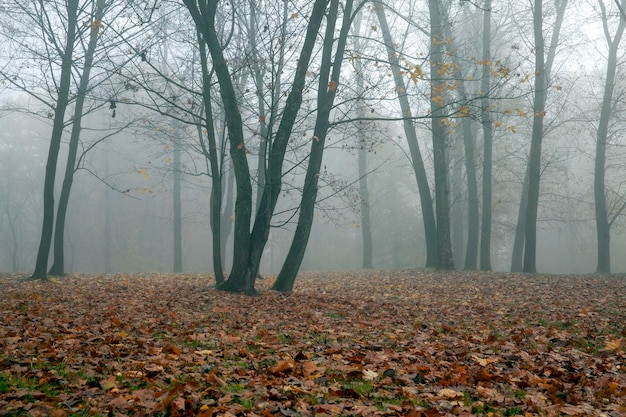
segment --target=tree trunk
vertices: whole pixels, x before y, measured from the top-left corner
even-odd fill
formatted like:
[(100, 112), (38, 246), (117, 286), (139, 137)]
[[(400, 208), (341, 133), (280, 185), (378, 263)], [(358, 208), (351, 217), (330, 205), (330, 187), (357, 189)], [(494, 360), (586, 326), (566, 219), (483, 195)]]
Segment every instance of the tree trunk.
[[(308, 165), (305, 177), (298, 221), (293, 240), (284, 263), (272, 288), (277, 291), (291, 291), (304, 256), (309, 238), (314, 216), (320, 172), (329, 124), (330, 112), (333, 106), (340, 75), (346, 43), (350, 27), (353, 0), (347, 0), (344, 6), (342, 28), (338, 39), (334, 62), (332, 58), (333, 42), (325, 42), (323, 47), (317, 99), (317, 114)], [(326, 39), (333, 39), (339, 6), (339, 0), (331, 0), (330, 7), (327, 16)]]
[(489, 94), (490, 91), (491, 57), (490, 47), (491, 43), (491, 0), (484, 0), (484, 7), (483, 32), (483, 73), (481, 83), (481, 87), (484, 97), (481, 101), (481, 121), (483, 129), (483, 192), (481, 232), (480, 247), (480, 269), (484, 271), (491, 270), (491, 239), (492, 217), (492, 160), (493, 136)]
[(225, 119), (229, 137), (230, 153), (235, 171), (237, 194), (235, 208), (235, 217), (234, 234), (235, 240), (233, 265), (229, 279), (219, 286), (230, 290), (254, 293), (254, 281), (248, 279), (249, 259), (251, 245), (250, 236), (250, 228), (252, 209), (252, 187), (246, 153), (242, 120), (237, 97), (230, 73), (215, 26), (215, 18), (218, 1), (209, 1), (205, 13), (204, 27), (200, 27), (212, 59), (213, 66), (220, 88), (220, 92), (225, 111)]
[(373, 244), (371, 226), (371, 217), (369, 201), (369, 194), (367, 174), (367, 151), (364, 145), (364, 149), (359, 149), (358, 154), (359, 186), (360, 208), (360, 220), (362, 243), (362, 269), (373, 269)]
[(448, 177), (447, 142), (445, 127), (443, 122), (445, 117), (445, 108), (443, 104), (445, 92), (444, 81), (438, 73), (444, 64), (444, 55), (443, 46), (445, 42), (442, 13), (440, 9), (443, 5), (437, 0), (429, 0), (429, 11), (431, 22), (431, 57), (430, 62), (431, 84), (431, 103), (433, 156), (435, 179), (436, 222), (437, 228), (437, 268), (445, 270), (454, 269), (454, 265), (450, 235), (449, 183)]
[(224, 107), (226, 124), (229, 134), (230, 152), (234, 167), (236, 182), (236, 191), (233, 264), (228, 280), (217, 287), (223, 290), (255, 294), (254, 284), (257, 276), (262, 253), (269, 235), (270, 223), (281, 189), (282, 167), (289, 139), (302, 101), (307, 71), (328, 0), (316, 0), (309, 21), (305, 38), (294, 77), (291, 90), (286, 100), (285, 109), (272, 146), (266, 179), (266, 183), (259, 208), (256, 213), (254, 225), (250, 233), (252, 206), (252, 188), (244, 141), (242, 120), (233, 84), (215, 27), (215, 17), (218, 0), (212, 0), (200, 9), (193, 0), (183, 0), (197, 27), (202, 33), (212, 57)]
[[(260, 64), (257, 52), (257, 44), (256, 39), (257, 31), (256, 12), (255, 1), (251, 0), (249, 2), (250, 7), (249, 14), (249, 29), (248, 38), (249, 36), (250, 49), (252, 56), (250, 60), (255, 83), (259, 117), (259, 148), (257, 164), (257, 194), (255, 207), (258, 210), (260, 206), (262, 196), (266, 181), (266, 168), (268, 143), (269, 135), (265, 102), (262, 94), (266, 87), (264, 81), (264, 67)], [(285, 44), (282, 41), (281, 46)]]
[(535, 0), (533, 15), (533, 20), (535, 43), (535, 80), (533, 113), (534, 115), (531, 145), (529, 160), (529, 176), (528, 203), (526, 211), (526, 218), (524, 258), (523, 272), (536, 273), (536, 228), (538, 207), (541, 161), (541, 154), (546, 96), (545, 51), (543, 35), (543, 0)]
[[(270, 108), (266, 109), (263, 92), (267, 88), (264, 79), (265, 69), (264, 65), (260, 65), (261, 61), (258, 56), (257, 51), (257, 43), (256, 36), (258, 27), (257, 22), (255, 1), (250, 0), (250, 21), (249, 38), (250, 48), (252, 55), (251, 63), (255, 84), (257, 90), (259, 121), (259, 149), (257, 163), (257, 186), (256, 203), (255, 205), (257, 212), (260, 208), (263, 194), (266, 184), (267, 167), (268, 159), (268, 151), (271, 147), (271, 129), (275, 121), (278, 112), (276, 107), (280, 101), (282, 91), (281, 84), (285, 57), (285, 49), (287, 34), (287, 27), (289, 8), (288, 2), (283, 2), (283, 8), (281, 30), (281, 36), (279, 42), (278, 61), (274, 75), (272, 97)], [(260, 271), (257, 274), (257, 278), (262, 278)]]
[(226, 267), (226, 256), (228, 244), (228, 240), (232, 231), (234, 222), (234, 218), (235, 182), (234, 170), (230, 169), (226, 173), (222, 169), (222, 179), (226, 174), (226, 189), (223, 197), (225, 201), (221, 217), (221, 247), (222, 265)]
[(524, 233), (524, 260), (522, 268), (523, 272), (537, 272), (536, 262), (537, 234), (537, 215), (539, 204), (539, 184), (541, 176), (541, 149), (543, 138), (543, 129), (547, 96), (547, 87), (550, 81), (550, 75), (556, 54), (563, 19), (568, 0), (555, 0), (556, 12), (556, 17), (553, 25), (552, 36), (546, 57), (545, 44), (543, 37), (543, 0), (536, 0), (533, 11), (533, 26), (535, 41), (535, 80), (533, 112), (534, 116), (531, 143), (527, 169), (528, 181), (528, 190), (527, 203), (525, 208)]
[[(54, 233), (54, 247), (53, 264), (49, 271), (51, 275), (65, 275), (64, 256), (64, 241), (66, 216), (74, 175), (76, 171), (76, 161), (80, 135), (82, 128), (82, 124), (83, 110), (90, 79), (90, 75), (99, 34), (100, 26), (92, 22), (89, 41), (85, 55), (85, 60), (83, 70), (80, 79), (75, 106), (69, 145), (68, 157), (66, 164), (63, 184), (59, 200)], [(95, 5), (94, 18), (94, 22), (101, 22), (104, 12), (104, 0), (98, 0)]]
[(219, 164), (217, 140), (215, 133), (213, 114), (211, 91), (211, 84), (212, 82), (208, 64), (208, 57), (206, 47), (205, 40), (202, 34), (198, 32), (199, 53), (203, 79), (202, 83), (203, 89), (204, 114), (206, 127), (208, 148), (204, 141), (203, 131), (199, 128), (198, 134), (204, 155), (208, 159), (211, 176), (210, 213), (209, 212), (212, 238), (212, 252), (213, 268), (217, 286), (225, 282), (223, 263), (223, 253), (225, 249), (222, 244), (222, 232), (221, 228), (222, 222), (222, 171)]
[[(478, 190), (475, 131), (472, 127), (473, 123), (472, 119), (468, 115), (461, 118), (461, 132), (463, 140), (465, 166), (467, 186), (467, 238), (464, 265), (464, 270), (476, 270), (479, 244), (479, 207)], [(462, 64), (456, 55), (452, 54), (451, 58), (458, 69), (456, 72), (456, 76), (459, 81), (458, 88), (459, 100), (461, 104), (469, 103), (466, 85), (465, 78), (461, 72)], [(448, 22), (445, 26), (446, 36), (451, 39), (453, 38), (451, 26)], [(463, 245), (458, 245), (460, 251)]]
[[(360, 222), (362, 249), (362, 269), (371, 269), (373, 266), (373, 248), (370, 203), (368, 183), (367, 160), (368, 149), (365, 129), (366, 105), (363, 100), (363, 96), (365, 93), (363, 74), (363, 65), (361, 59), (354, 59), (354, 65), (356, 73), (357, 99), (357, 115), (360, 120), (357, 124), (358, 156), (358, 167), (360, 210)], [(359, 54), (362, 47), (360, 38), (361, 34), (361, 24), (362, 12), (359, 12), (355, 21), (355, 49)]]
[(466, 117), (462, 122), (463, 138), (465, 154), (465, 165), (467, 180), (467, 238), (464, 270), (477, 270), (477, 261), (479, 242), (479, 210), (478, 187), (475, 146), (476, 142), (474, 135), (475, 133), (472, 128), (472, 120)]
[(65, 125), (65, 114), (69, 101), (69, 93), (72, 75), (73, 54), (76, 40), (78, 0), (68, 0), (66, 8), (67, 12), (67, 34), (66, 43), (62, 53), (61, 72), (54, 116), (53, 125), (45, 173), (43, 198), (44, 206), (42, 230), (35, 269), (30, 279), (47, 280), (47, 268), (54, 227), (54, 192), (58, 155)]
[(612, 40), (608, 28), (607, 15), (604, 3), (600, 0), (599, 3), (602, 11), (605, 36), (609, 49), (606, 78), (599, 122), (597, 130), (597, 136), (594, 175), (594, 191), (597, 243), (597, 266), (596, 271), (602, 273), (611, 273), (610, 250), (610, 224), (607, 209), (605, 189), (606, 151), (609, 124), (614, 104), (613, 95), (615, 84), (618, 48), (626, 25), (626, 17), (621, 18), (616, 33)]
[(182, 240), (182, 213), (181, 190), (181, 182), (182, 178), (181, 165), (181, 141), (180, 137), (175, 137), (173, 142), (173, 212), (174, 216), (173, 227), (173, 273), (179, 273), (183, 271)]
[(524, 247), (525, 239), (526, 210), (528, 203), (529, 169), (529, 168), (527, 165), (523, 185), (518, 213), (518, 217), (515, 232), (513, 248), (510, 268), (511, 272), (521, 272), (523, 268)]
[[(418, 187), (422, 212), (422, 218), (424, 226), (426, 247), (426, 267), (437, 267), (437, 227), (430, 188), (414, 125), (411, 119), (412, 115), (405, 84), (400, 65), (396, 52), (382, 4), (377, 4), (375, 8), (391, 66), (403, 118), (403, 125), (411, 157), (412, 166)], [(419, 66), (414, 69), (416, 75), (414, 79), (417, 83)]]
[(541, 164), (541, 152), (545, 111), (545, 106), (547, 98), (547, 89), (559, 39), (561, 25), (568, 0), (555, 0), (556, 10), (556, 16), (547, 58), (545, 52), (545, 43), (543, 37), (543, 0), (535, 0), (533, 19), (536, 58), (535, 63), (535, 75), (534, 102), (533, 111), (534, 115), (531, 146), (528, 164), (528, 202), (526, 210), (523, 272), (536, 272), (536, 236)]
[[(464, 202), (466, 198), (466, 188), (463, 177), (463, 161), (464, 161), (461, 137), (455, 138), (453, 148), (451, 151), (451, 164), (452, 168), (451, 175), (451, 236), (452, 242), (453, 258), (455, 265), (464, 265), (465, 259), (465, 223), (466, 215)], [(462, 100), (462, 95), (459, 90), (459, 99)]]
[[(112, 208), (111, 199), (112, 195), (111, 188), (107, 185), (104, 191), (104, 231), (103, 235), (104, 243), (104, 272), (108, 273), (112, 272), (112, 255), (111, 251), (112, 243), (112, 227), (111, 214)], [(110, 145), (108, 150), (107, 148), (104, 158), (105, 170), (105, 178), (108, 178), (111, 172), (110, 167), (110, 151), (111, 147)]]

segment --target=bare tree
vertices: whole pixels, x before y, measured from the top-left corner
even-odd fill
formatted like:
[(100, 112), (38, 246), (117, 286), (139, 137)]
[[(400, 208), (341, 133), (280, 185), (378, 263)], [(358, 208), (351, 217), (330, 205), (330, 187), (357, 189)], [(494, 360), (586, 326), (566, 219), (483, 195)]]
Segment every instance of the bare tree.
[[(47, 269), (54, 227), (54, 189), (58, 158), (65, 125), (65, 115), (70, 99), (74, 53), (80, 33), (79, 17), (81, 10), (79, 0), (69, 0), (63, 4), (46, 2), (42, 0), (35, 0), (26, 2), (16, 2), (10, 6), (14, 18), (13, 22), (22, 21), (23, 27), (5, 28), (3, 35), (18, 45), (20, 49), (16, 50), (16, 54), (31, 54), (39, 56), (41, 52), (31, 47), (31, 42), (41, 45), (42, 41), (46, 45), (43, 50), (44, 58), (48, 63), (43, 65), (50, 73), (44, 75), (52, 79), (54, 83), (50, 90), (53, 99), (48, 103), (38, 96), (34, 96), (49, 108), (49, 116), (53, 118), (53, 122), (45, 174), (43, 197), (44, 207), (40, 242), (35, 269), (31, 279), (47, 280)], [(14, 87), (35, 95), (35, 88), (26, 80), (19, 76), (19, 71), (15, 74), (10, 73), (8, 67), (3, 67), (0, 76)], [(15, 59), (14, 64), (21, 61)], [(40, 35), (44, 40), (37, 39)]]
[(345, 48), (352, 20), (353, 0), (347, 0), (343, 6), (343, 21), (337, 43), (335, 54), (333, 59), (334, 42), (329, 41), (334, 38), (336, 22), (338, 18), (339, 0), (331, 0), (330, 6), (327, 16), (327, 23), (325, 35), (326, 41), (322, 52), (321, 67), (318, 83), (317, 114), (311, 145), (311, 149), (304, 183), (299, 217), (293, 241), (284, 263), (273, 287), (276, 291), (291, 291), (302, 262), (309, 238), (313, 221), (320, 172), (329, 125), (329, 119), (339, 83)]
[[(467, 66), (463, 66), (460, 57), (452, 52), (450, 56), (458, 86), (457, 91), (460, 108), (459, 114), (460, 118), (460, 134), (462, 138), (466, 179), (467, 205), (467, 235), (465, 255), (463, 264), (465, 270), (476, 270), (479, 246), (479, 230), (480, 226), (479, 213), (479, 204), (476, 151), (477, 147), (476, 134), (474, 126), (474, 118), (470, 111), (473, 99), (471, 88), (474, 78), (463, 74), (463, 70), (468, 70)], [(444, 27), (446, 38), (450, 39), (452, 51), (456, 51), (461, 49), (455, 38), (452, 28), (452, 24), (449, 18)], [(484, 73), (489, 74), (491, 64), (484, 64), (483, 69), (483, 79), (481, 87), (483, 102), (480, 109), (484, 108), (484, 96), (488, 98), (491, 93), (489, 85), (484, 83)], [(454, 164), (453, 177), (457, 178), (452, 180), (452, 184), (460, 184), (457, 188), (461, 188), (461, 163), (457, 162)], [(456, 213), (460, 215), (456, 232), (462, 240), (462, 212), (459, 208)], [(458, 248), (462, 249), (463, 245), (459, 241)], [(487, 59), (483, 59), (484, 63), (491, 62)], [(460, 204), (460, 200), (455, 203)], [(489, 104), (487, 103), (487, 112)], [(486, 158), (483, 163), (487, 162)], [(486, 9), (483, 13), (487, 13)]]
[[(382, 4), (378, 4), (375, 9), (378, 19), (395, 83), (403, 121), (404, 130), (410, 153), (412, 165), (418, 187), (422, 212), (422, 218), (424, 226), (427, 255), (426, 267), (434, 267), (438, 265), (437, 254), (437, 226), (430, 187), (412, 116), (413, 112), (410, 105), (406, 85), (402, 75), (402, 71), (386, 17), (384, 8)], [(412, 76), (416, 82), (421, 76), (421, 67), (417, 65), (408, 71), (413, 71)]]
[(222, 100), (236, 181), (236, 192), (233, 266), (227, 281), (218, 287), (225, 290), (255, 294), (254, 284), (258, 273), (262, 253), (269, 235), (271, 218), (280, 193), (283, 161), (291, 132), (301, 104), (308, 66), (322, 20), (329, 0), (317, 0), (313, 6), (292, 85), (285, 104), (285, 108), (270, 151), (270, 162), (267, 168), (266, 183), (259, 208), (256, 213), (254, 224), (251, 223), (253, 193), (245, 143), (242, 117), (234, 85), (224, 53), (222, 43), (217, 34), (216, 25), (216, 16), (219, 0), (183, 0), (210, 53)]
[[(603, 0), (599, 0), (605, 39), (608, 45), (608, 53), (605, 83), (599, 121), (597, 129), (594, 177), (594, 193), (597, 242), (597, 263), (596, 272), (611, 273), (610, 248), (610, 231), (612, 223), (626, 206), (625, 202), (616, 213), (609, 214), (607, 207), (606, 187), (605, 182), (607, 141), (609, 134), (609, 124), (615, 105), (614, 94), (619, 47), (626, 25), (626, 17), (622, 15), (614, 35), (611, 35), (607, 10)], [(621, 10), (626, 6), (626, 0), (621, 3), (617, 3)]]
[(481, 101), (481, 121), (483, 132), (483, 165), (482, 212), (481, 233), (480, 270), (491, 270), (491, 239), (492, 217), (492, 186), (493, 146), (493, 131), (491, 114), (490, 110), (491, 102), (489, 96), (486, 92), (490, 91), (491, 83), (491, 65), (486, 64), (491, 62), (491, 0), (485, 0), (483, 6), (484, 12), (482, 41), (484, 66), (481, 82), (481, 91), (486, 93)]
[[(357, 112), (358, 118), (363, 120), (357, 121), (358, 149), (358, 176), (359, 178), (360, 222), (362, 242), (362, 268), (370, 270), (373, 266), (373, 247), (371, 217), (370, 202), (368, 182), (367, 161), (368, 148), (364, 125), (366, 114), (366, 105), (363, 99), (365, 93), (364, 78), (364, 70), (362, 61), (358, 55), (353, 61), (356, 78)], [(361, 25), (363, 12), (359, 11), (356, 16), (354, 27), (354, 45), (356, 53), (360, 54), (363, 47), (361, 37)]]
[[(102, 33), (106, 30), (103, 20), (106, 14), (110, 22), (124, 13), (124, 5), (102, 0), (69, 0), (65, 2), (52, 2), (40, 0), (30, 0), (26, 2), (11, 1), (5, 5), (11, 10), (7, 15), (7, 26), (3, 25), (2, 38), (9, 44), (13, 54), (8, 64), (0, 69), (0, 77), (13, 89), (29, 95), (44, 111), (32, 105), (22, 110), (38, 117), (46, 116), (53, 121), (44, 182), (44, 208), (40, 242), (33, 279), (47, 279), (47, 266), (54, 232), (54, 262), (50, 270), (50, 274), (64, 274), (64, 237), (67, 209), (75, 172), (80, 159), (78, 152), (82, 129), (82, 121), (85, 116), (109, 105), (114, 107), (115, 101), (108, 102), (112, 92), (105, 92), (104, 83), (110, 80), (115, 72), (112, 66), (123, 65), (124, 61), (109, 59), (107, 48), (116, 47), (115, 34), (110, 35), (107, 45), (101, 44)], [(58, 158), (61, 148), (61, 141), (68, 126), (70, 130), (68, 158), (55, 222), (55, 195), (54, 190)], [(103, 91), (103, 97), (97, 97), (97, 88)], [(97, 64), (99, 68), (96, 78), (93, 70)], [(88, 145), (81, 155), (94, 147)], [(105, 90), (116, 89), (109, 84)]]
[(91, 71), (105, 11), (105, 0), (97, 0), (93, 5), (92, 18), (90, 25), (91, 29), (88, 44), (85, 52), (83, 66), (75, 102), (71, 127), (68, 156), (66, 164), (65, 173), (57, 210), (54, 235), (54, 249), (53, 264), (48, 272), (52, 275), (61, 275), (65, 273), (64, 237), (66, 216), (76, 165), (79, 143), (82, 127), (82, 122), (86, 97), (89, 90)]
[(537, 218), (541, 169), (541, 153), (544, 130), (545, 107), (547, 98), (547, 88), (559, 38), (560, 28), (567, 3), (567, 0), (556, 0), (557, 14), (547, 57), (545, 47), (543, 27), (543, 0), (536, 0), (533, 9), (533, 19), (535, 55), (535, 74), (532, 139), (528, 164), (528, 199), (525, 214), (525, 238), (523, 272), (536, 272), (536, 248)]
[(430, 69), (431, 77), (431, 102), (433, 154), (435, 178), (435, 191), (437, 238), (437, 268), (442, 269), (454, 269), (454, 264), (450, 234), (451, 228), (450, 217), (448, 172), (449, 168), (447, 153), (448, 142), (444, 121), (446, 110), (443, 94), (445, 90), (444, 79), (441, 74), (445, 73), (445, 53), (444, 48), (445, 42), (444, 23), (447, 12), (447, 6), (442, 2), (435, 0), (429, 0), (431, 49)]

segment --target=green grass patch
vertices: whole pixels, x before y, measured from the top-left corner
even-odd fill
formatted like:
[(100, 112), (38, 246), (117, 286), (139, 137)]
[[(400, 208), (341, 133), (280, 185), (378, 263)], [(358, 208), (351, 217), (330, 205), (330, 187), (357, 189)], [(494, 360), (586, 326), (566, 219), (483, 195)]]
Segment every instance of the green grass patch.
[(327, 316), (332, 319), (340, 320), (345, 318), (346, 317), (345, 313), (335, 311), (331, 311), (327, 313)]
[(523, 413), (520, 407), (512, 407), (504, 410), (503, 415), (505, 417), (511, 416), (522, 415)]

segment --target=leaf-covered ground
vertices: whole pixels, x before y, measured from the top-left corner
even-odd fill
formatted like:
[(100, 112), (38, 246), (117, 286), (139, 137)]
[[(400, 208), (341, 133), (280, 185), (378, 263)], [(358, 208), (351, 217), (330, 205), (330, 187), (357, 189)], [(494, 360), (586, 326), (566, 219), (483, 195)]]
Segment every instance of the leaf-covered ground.
[(320, 416), (569, 415), (626, 416), (626, 278), (622, 276), (555, 276), (503, 274), (375, 271), (348, 273), (306, 273), (299, 276), (294, 293), (280, 294), (267, 290), (272, 279), (259, 282), (259, 298), (214, 291), (212, 278), (204, 275), (133, 274), (102, 276), (69, 276), (46, 283), (26, 281), (14, 275), (0, 278), (0, 414), (11, 416), (126, 416)]

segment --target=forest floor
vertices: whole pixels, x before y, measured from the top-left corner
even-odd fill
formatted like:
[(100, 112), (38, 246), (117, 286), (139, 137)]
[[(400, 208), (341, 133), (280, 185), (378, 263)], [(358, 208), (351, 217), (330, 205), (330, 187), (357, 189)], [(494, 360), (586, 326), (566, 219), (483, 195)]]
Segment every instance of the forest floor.
[(215, 291), (212, 276), (197, 274), (148, 274), (70, 275), (44, 283), (25, 280), (26, 276), (6, 275), (0, 276), (0, 415), (11, 416), (251, 416), (422, 416), (473, 415), (506, 416), (565, 415), (626, 416), (626, 276), (561, 276), (459, 272), (374, 271), (366, 272), (300, 274), (293, 293), (270, 292), (271, 278), (258, 282), (258, 298)]

